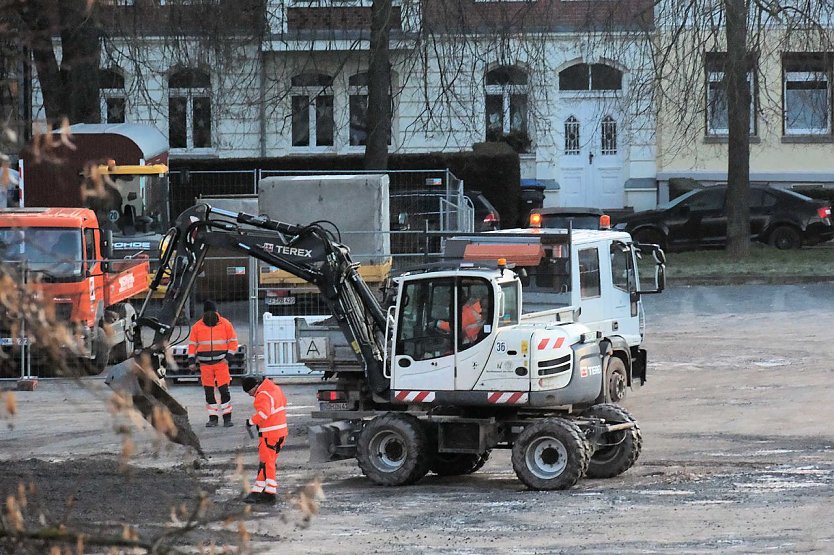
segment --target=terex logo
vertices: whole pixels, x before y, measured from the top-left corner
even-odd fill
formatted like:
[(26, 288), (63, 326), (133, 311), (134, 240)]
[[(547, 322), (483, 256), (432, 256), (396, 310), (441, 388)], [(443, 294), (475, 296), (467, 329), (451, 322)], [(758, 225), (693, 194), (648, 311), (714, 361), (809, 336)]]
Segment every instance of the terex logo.
[(114, 242), (113, 245), (114, 250), (123, 250), (134, 249), (149, 250), (151, 247), (151, 243), (142, 241), (135, 241), (131, 242)]
[(275, 245), (272, 243), (265, 243), (261, 246), (265, 251), (276, 254), (281, 254), (308, 258), (312, 258), (312, 249), (305, 249), (293, 248), (279, 245)]

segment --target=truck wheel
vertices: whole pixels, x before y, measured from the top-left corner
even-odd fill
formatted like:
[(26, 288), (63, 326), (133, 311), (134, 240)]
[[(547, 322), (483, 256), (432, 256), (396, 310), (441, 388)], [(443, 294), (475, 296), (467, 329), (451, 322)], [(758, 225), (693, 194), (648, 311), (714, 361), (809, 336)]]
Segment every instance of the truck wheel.
[(108, 362), (110, 353), (110, 345), (106, 333), (102, 327), (97, 326), (92, 330), (93, 336), (91, 342), (91, 348), (93, 357), (90, 359), (81, 359), (81, 365), (87, 375), (97, 375), (103, 372)]
[(609, 432), (603, 435), (593, 450), (587, 472), (587, 476), (591, 478), (611, 478), (621, 474), (633, 466), (640, 454), (642, 446), (642, 434), (635, 420), (624, 408), (611, 404), (599, 404), (591, 407), (582, 414), (585, 416), (604, 419), (608, 423), (618, 424), (629, 422), (636, 426), (632, 429)]
[(605, 397), (606, 402), (615, 403), (622, 402), (626, 397), (628, 388), (627, 375), (624, 362), (619, 358), (615, 356), (611, 356), (606, 367), (606, 372), (605, 376), (607, 389)]
[(519, 479), (532, 490), (561, 490), (571, 488), (584, 475), (588, 467), (589, 459), (588, 445), (582, 432), (576, 424), (563, 418), (554, 417), (538, 421), (526, 427), (516, 439), (512, 449), (512, 462), (514, 470)]
[(135, 314), (135, 309), (129, 304), (125, 303), (114, 306), (114, 310), (120, 319), (126, 322), (127, 328), (125, 332), (125, 340), (113, 346), (110, 352), (109, 363), (114, 364), (124, 361), (132, 355), (134, 346), (134, 342), (127, 336), (132, 333), (132, 324)]
[(385, 486), (396, 486), (412, 484), (422, 478), (428, 472), (430, 459), (429, 444), (425, 430), (419, 420), (411, 415), (395, 413), (387, 413), (373, 419), (365, 425), (359, 436), (357, 447), (357, 461), (362, 472), (371, 480), (377, 484)]
[(431, 471), (440, 476), (451, 476), (466, 475), (474, 473), (484, 466), (489, 459), (491, 451), (488, 450), (481, 454), (457, 453), (437, 453), (433, 459), (430, 466)]

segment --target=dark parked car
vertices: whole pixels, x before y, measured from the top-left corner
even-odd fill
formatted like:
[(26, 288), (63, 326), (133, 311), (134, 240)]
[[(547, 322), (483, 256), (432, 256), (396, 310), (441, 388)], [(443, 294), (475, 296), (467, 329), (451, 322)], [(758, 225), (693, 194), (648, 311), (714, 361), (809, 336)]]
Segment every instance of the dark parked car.
[[(427, 223), (430, 230), (440, 230), (441, 212), (446, 196), (445, 191), (408, 190), (404, 191), (391, 191), (390, 197), (392, 229), (424, 230)], [(474, 232), (489, 231), (500, 229), (501, 222), (499, 212), (480, 191), (472, 190), (465, 190), (464, 195), (474, 208)]]
[[(626, 217), (617, 225), (617, 229), (625, 229), (639, 242), (660, 244), (664, 249), (682, 249), (725, 245), (728, 222), (725, 213), (726, 184), (690, 191), (653, 210), (635, 213)], [(764, 242), (781, 249), (790, 249), (830, 240), (834, 235), (831, 219), (831, 208), (828, 202), (817, 200), (790, 190), (773, 188), (768, 186), (751, 186), (749, 199), (751, 239)]]
[(474, 229), (476, 232), (497, 230), (501, 228), (501, 220), (498, 211), (480, 191), (471, 190), (473, 191), (465, 191), (464, 194), (472, 203), (474, 207)]

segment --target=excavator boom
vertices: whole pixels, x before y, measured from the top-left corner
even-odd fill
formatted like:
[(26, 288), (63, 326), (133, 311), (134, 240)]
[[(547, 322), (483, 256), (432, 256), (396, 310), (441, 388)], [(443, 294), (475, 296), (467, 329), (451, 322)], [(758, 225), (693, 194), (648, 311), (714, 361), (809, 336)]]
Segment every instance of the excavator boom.
[[(336, 241), (333, 232), (318, 224), (298, 225), (272, 220), (266, 217), (217, 209), (205, 204), (199, 204), (182, 212), (163, 240), (160, 257), (160, 266), (134, 324), (133, 334), (135, 347), (134, 357), (110, 369), (106, 382), (113, 389), (131, 397), (136, 408), (172, 441), (193, 447), (202, 454), (198, 438), (188, 424), (187, 411), (164, 388), (164, 368), (168, 363), (165, 354), (177, 325), (178, 318), (189, 298), (210, 248), (221, 247), (239, 251), (301, 278), (317, 287), (350, 344), (355, 345), (357, 356), (363, 364), (368, 385), (373, 394), (381, 395), (388, 391), (390, 382), (383, 372), (384, 344), (387, 316), (374, 295), (359, 274), (358, 264), (351, 261), (349, 248)], [(161, 307), (156, 316), (149, 316), (148, 302), (167, 271), (169, 279)], [(175, 427), (160, 425), (160, 414), (168, 411)]]

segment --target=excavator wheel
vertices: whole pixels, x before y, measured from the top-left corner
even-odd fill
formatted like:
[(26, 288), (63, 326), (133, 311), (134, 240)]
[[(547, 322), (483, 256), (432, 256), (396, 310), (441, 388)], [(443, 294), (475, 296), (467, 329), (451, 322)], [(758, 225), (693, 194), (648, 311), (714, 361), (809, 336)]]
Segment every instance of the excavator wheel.
[(526, 427), (517, 437), (512, 449), (512, 464), (518, 478), (532, 490), (562, 490), (570, 488), (582, 478), (587, 470), (590, 456), (587, 443), (583, 433), (575, 423), (563, 418), (553, 417), (537, 421)]
[(587, 473), (588, 478), (611, 478), (621, 474), (633, 466), (640, 454), (642, 446), (642, 437), (640, 429), (633, 417), (624, 408), (611, 404), (599, 404), (591, 407), (582, 414), (582, 416), (604, 419), (608, 424), (633, 423), (634, 428), (605, 433), (597, 443), (593, 451)]
[(481, 454), (455, 453), (437, 453), (432, 460), (430, 467), (431, 471), (440, 476), (454, 476), (471, 474), (476, 472), (484, 466), (489, 459), (491, 452), (492, 451), (488, 450)]
[(419, 420), (411, 415), (390, 412), (373, 419), (365, 425), (359, 436), (356, 455), (360, 469), (374, 483), (385, 486), (398, 486), (412, 484), (424, 477), (428, 471), (431, 458), (429, 442), (424, 428)]

